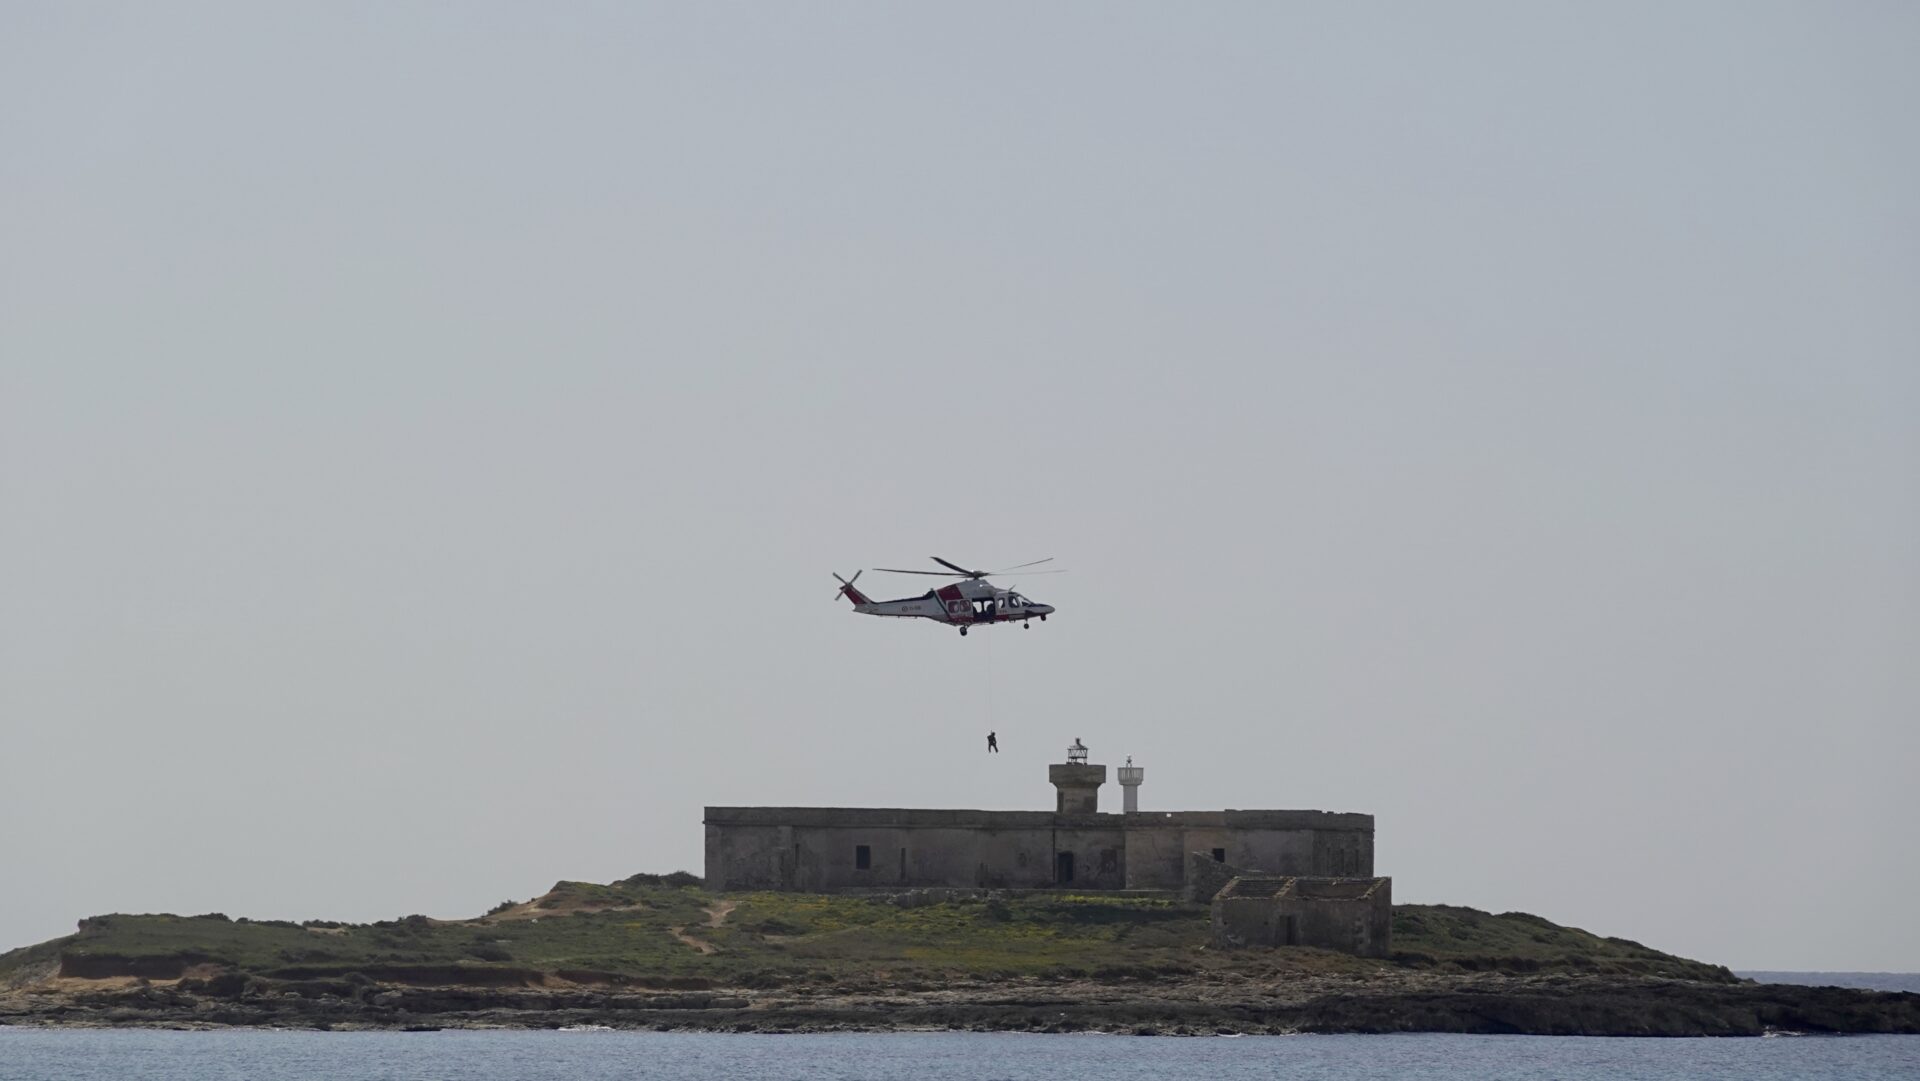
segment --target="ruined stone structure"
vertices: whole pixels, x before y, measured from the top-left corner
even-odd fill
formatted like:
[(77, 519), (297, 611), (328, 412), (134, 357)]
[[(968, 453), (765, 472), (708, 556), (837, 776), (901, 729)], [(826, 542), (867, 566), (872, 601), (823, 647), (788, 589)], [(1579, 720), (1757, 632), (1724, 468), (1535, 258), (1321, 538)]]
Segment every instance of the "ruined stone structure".
[(1211, 903), (1211, 923), (1214, 946), (1222, 949), (1305, 945), (1382, 958), (1391, 952), (1391, 878), (1325, 878), (1262, 875), (1236, 877), (1220, 890)]
[(725, 890), (785, 890), (809, 892), (939, 887), (1181, 891), (1186, 882), (1189, 853), (1200, 852), (1219, 862), (1285, 875), (1371, 876), (1373, 872), (1373, 816), (1312, 810), (1248, 810), (1100, 813), (1097, 799), (1107, 768), (1086, 763), (1079, 741), (1068, 763), (1048, 767), (1057, 794), (1054, 812), (906, 809), (711, 807), (705, 809), (705, 876), (710, 887)]
[(1186, 879), (1181, 892), (1181, 899), (1189, 903), (1208, 904), (1231, 881), (1247, 872), (1231, 864), (1217, 860), (1207, 853), (1193, 852), (1188, 854)]

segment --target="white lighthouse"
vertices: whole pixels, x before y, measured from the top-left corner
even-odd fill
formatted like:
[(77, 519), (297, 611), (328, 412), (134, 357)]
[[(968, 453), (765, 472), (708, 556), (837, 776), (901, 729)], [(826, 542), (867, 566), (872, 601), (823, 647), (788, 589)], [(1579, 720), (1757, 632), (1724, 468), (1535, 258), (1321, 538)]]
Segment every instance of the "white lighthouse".
[(1119, 782), (1123, 789), (1123, 812), (1128, 813), (1138, 812), (1138, 789), (1144, 778), (1144, 768), (1133, 766), (1131, 756), (1127, 756), (1125, 765), (1118, 768), (1117, 773)]

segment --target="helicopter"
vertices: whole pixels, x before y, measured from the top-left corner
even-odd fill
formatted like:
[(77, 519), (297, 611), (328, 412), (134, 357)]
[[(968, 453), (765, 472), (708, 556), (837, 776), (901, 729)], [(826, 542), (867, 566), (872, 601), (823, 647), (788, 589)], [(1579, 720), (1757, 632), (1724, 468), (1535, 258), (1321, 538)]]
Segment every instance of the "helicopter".
[(1028, 630), (1032, 617), (1044, 621), (1056, 608), (1033, 601), (1014, 590), (998, 588), (985, 580), (988, 575), (1064, 573), (1058, 570), (1033, 571), (1020, 569), (1052, 561), (1052, 557), (996, 571), (971, 570), (939, 557), (929, 557), (949, 570), (941, 571), (874, 568), (884, 573), (931, 575), (963, 579), (934, 589), (920, 596), (876, 602), (854, 586), (863, 570), (846, 579), (835, 572), (833, 576), (842, 583), (835, 596), (845, 596), (853, 603), (855, 613), (881, 616), (929, 619), (958, 627), (960, 635), (965, 636), (973, 625), (1018, 621)]

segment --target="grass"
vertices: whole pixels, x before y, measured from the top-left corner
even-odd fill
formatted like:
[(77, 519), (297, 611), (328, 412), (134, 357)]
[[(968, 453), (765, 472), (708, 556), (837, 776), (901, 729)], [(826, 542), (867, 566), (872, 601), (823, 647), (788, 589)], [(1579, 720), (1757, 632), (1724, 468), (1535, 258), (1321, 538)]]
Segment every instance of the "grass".
[(734, 956), (756, 958), (763, 967), (835, 974), (866, 969), (911, 970), (931, 975), (999, 975), (1087, 972), (1121, 963), (1176, 969), (1190, 968), (1193, 954), (1208, 940), (1207, 914), (1203, 908), (1127, 899), (1063, 896), (944, 903), (905, 908), (844, 896), (757, 893), (744, 895), (725, 926), (713, 930), (712, 941)]
[[(85, 920), (77, 935), (0, 955), (0, 984), (60, 961), (76, 974), (121, 974), (168, 978), (195, 964), (289, 980), (340, 978), (357, 972), (374, 981), (433, 983), (516, 983), (553, 975), (576, 980), (679, 987), (748, 986), (795, 982), (847, 986), (873, 980), (1083, 976), (1145, 979), (1192, 972), (1375, 971), (1387, 967), (1465, 971), (1573, 972), (1731, 980), (1727, 971), (1517, 913), (1496, 915), (1452, 906), (1398, 906), (1394, 922), (1396, 956), (1388, 963), (1311, 950), (1212, 952), (1207, 908), (1151, 898), (1059, 894), (901, 906), (852, 896), (762, 893), (724, 895), (735, 907), (719, 927), (709, 927), (710, 911), (724, 899), (699, 887), (692, 875), (641, 876), (607, 884), (562, 882), (532, 903), (499, 906), (476, 920), (438, 921), (418, 916), (369, 924), (253, 922), (220, 916), (112, 915)], [(704, 940), (717, 950), (704, 954), (680, 935)]]
[[(71, 969), (102, 972), (117, 963), (143, 974), (161, 974), (171, 967), (211, 964), (263, 975), (303, 978), (360, 971), (375, 975), (427, 968), (507, 968), (671, 977), (699, 972), (702, 956), (674, 936), (670, 927), (704, 924), (712, 895), (690, 887), (562, 882), (535, 903), (529, 918), (508, 918), (504, 912), (470, 921), (437, 921), (418, 916), (367, 924), (228, 921), (224, 916), (110, 915), (86, 920), (78, 934), (55, 942)], [(0, 976), (46, 958), (47, 950), (37, 947), (0, 956)], [(538, 915), (543, 910), (561, 909), (565, 914)]]
[(1512, 912), (1495, 915), (1469, 908), (1443, 905), (1396, 906), (1393, 927), (1394, 961), (1405, 966), (1517, 972), (1550, 971), (1664, 977), (1725, 982), (1735, 979), (1727, 969), (1666, 954), (1625, 939), (1600, 937), (1577, 928), (1564, 927), (1532, 914)]

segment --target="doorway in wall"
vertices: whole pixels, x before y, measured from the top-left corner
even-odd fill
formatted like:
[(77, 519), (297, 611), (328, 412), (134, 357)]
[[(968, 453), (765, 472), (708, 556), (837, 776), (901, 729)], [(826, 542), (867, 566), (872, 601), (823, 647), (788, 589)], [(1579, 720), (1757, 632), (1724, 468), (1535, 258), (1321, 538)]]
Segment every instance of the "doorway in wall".
[(1071, 884), (1074, 880), (1074, 855), (1070, 852), (1059, 852), (1056, 857), (1056, 878), (1058, 884)]

